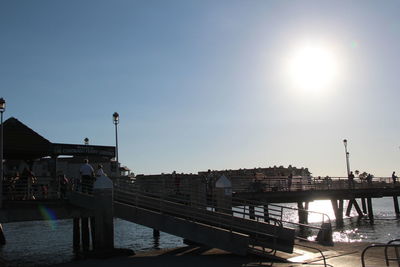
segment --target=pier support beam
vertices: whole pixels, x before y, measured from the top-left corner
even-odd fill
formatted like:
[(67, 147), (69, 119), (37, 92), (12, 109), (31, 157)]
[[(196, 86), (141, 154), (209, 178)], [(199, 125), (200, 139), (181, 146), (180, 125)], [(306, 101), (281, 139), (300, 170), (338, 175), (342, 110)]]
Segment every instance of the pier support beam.
[(95, 217), (89, 217), (90, 228), (91, 242), (93, 249), (94, 251), (95, 249)]
[(367, 214), (366, 199), (365, 198), (361, 198), (362, 208), (362, 212), (365, 214)]
[(94, 247), (96, 248), (96, 252), (100, 253), (114, 251), (114, 235), (113, 212), (113, 183), (108, 177), (104, 176), (99, 177), (94, 184), (93, 189), (96, 206), (95, 207), (95, 236), (94, 238), (95, 242)]
[(332, 207), (335, 215), (336, 221), (336, 226), (341, 227), (342, 227), (344, 223), (343, 222), (343, 199), (331, 199)]
[(73, 247), (74, 251), (79, 251), (80, 249), (80, 219), (78, 216), (77, 218), (73, 218)]
[(4, 245), (6, 244), (6, 240), (3, 229), (2, 224), (0, 224), (0, 245)]
[(356, 199), (354, 199), (354, 203), (353, 201), (354, 207), (355, 207), (357, 212), (359, 216), (359, 217), (363, 217), (364, 215), (358, 204)]
[(350, 215), (354, 199), (350, 199), (348, 202), (348, 207), (347, 205), (346, 214), (345, 214), (348, 218)]
[(363, 217), (363, 213), (360, 208), (356, 200), (357, 199), (350, 199), (348, 203), (348, 206), (346, 212), (346, 216), (349, 217), (351, 212), (351, 211), (353, 204), (355, 208), (359, 216), (359, 217)]
[(393, 196), (394, 206), (394, 208), (396, 216), (399, 216), (400, 214), (399, 206), (398, 201), (398, 200), (397, 196)]
[(82, 217), (81, 220), (81, 225), (82, 243), (82, 248), (84, 252), (90, 251), (89, 250), (90, 235), (89, 228), (89, 218), (87, 217)]
[(304, 202), (304, 205), (303, 202), (299, 202), (297, 203), (298, 207), (298, 211), (299, 223), (303, 224), (307, 224), (308, 222), (308, 210), (309, 202)]
[(308, 223), (308, 215), (309, 203), (307, 200), (304, 205), (305, 212), (304, 217), (304, 221), (307, 225)]
[(153, 237), (156, 238), (160, 237), (160, 231), (156, 229), (153, 229)]
[(372, 202), (372, 198), (368, 197), (367, 199), (368, 209), (368, 216), (371, 223), (373, 223), (374, 219), (373, 209)]

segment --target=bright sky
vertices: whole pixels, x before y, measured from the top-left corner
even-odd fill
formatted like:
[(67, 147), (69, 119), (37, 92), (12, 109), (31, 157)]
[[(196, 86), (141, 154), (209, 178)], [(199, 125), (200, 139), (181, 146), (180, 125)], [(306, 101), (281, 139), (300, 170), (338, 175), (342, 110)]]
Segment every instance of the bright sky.
[(0, 94), (7, 102), (5, 117), (16, 117), (52, 142), (81, 143), (86, 136), (92, 145), (115, 145), (115, 139), (112, 115), (116, 110), (120, 115), (119, 134), (119, 159), (136, 173), (195, 172), (202, 170), (265, 167), (276, 165), (308, 167), (314, 175), (344, 176), (346, 172), (343, 138), (348, 139), (351, 169), (370, 172), (377, 176), (389, 176), (394, 169), (400, 173), (400, 117), (398, 112), (400, 68), (400, 1), (258, 1), (188, 0), (151, 1), (55, 0), (27, 1), (2, 0), (0, 6)]

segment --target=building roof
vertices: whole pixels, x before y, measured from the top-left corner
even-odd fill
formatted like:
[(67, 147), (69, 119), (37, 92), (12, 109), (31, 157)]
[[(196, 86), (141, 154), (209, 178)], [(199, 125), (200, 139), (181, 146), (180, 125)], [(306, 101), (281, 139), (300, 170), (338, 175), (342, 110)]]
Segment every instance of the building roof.
[(15, 118), (11, 117), (4, 122), (3, 127), (4, 137), (3, 141), (4, 147), (4, 159), (24, 159), (26, 160), (39, 158), (51, 155), (51, 145), (50, 141), (49, 141)]
[(102, 146), (88, 145), (72, 144), (52, 143), (48, 140), (15, 118), (11, 117), (4, 122), (4, 159), (13, 159), (30, 160), (50, 156), (68, 155), (73, 156), (98, 156), (108, 158), (115, 157), (115, 146)]

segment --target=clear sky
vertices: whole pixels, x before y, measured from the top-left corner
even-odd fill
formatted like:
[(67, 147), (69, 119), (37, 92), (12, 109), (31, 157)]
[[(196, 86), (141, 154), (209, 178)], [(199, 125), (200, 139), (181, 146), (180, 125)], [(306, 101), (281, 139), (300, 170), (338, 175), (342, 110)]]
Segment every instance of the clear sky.
[(120, 161), (136, 173), (195, 172), (203, 170), (266, 167), (276, 165), (308, 167), (314, 175), (344, 176), (346, 172), (343, 139), (347, 137), (351, 169), (370, 172), (377, 176), (389, 176), (393, 170), (400, 171), (399, 108), (400, 50), (400, 1), (244, 1), (200, 0), (196, 1), (72, 0), (9, 1), (1, 0), (0, 5), (0, 95), (8, 102), (4, 118), (15, 117), (54, 143), (82, 143), (86, 136), (92, 145), (115, 145), (115, 139), (112, 115), (116, 110), (120, 115), (119, 133)]

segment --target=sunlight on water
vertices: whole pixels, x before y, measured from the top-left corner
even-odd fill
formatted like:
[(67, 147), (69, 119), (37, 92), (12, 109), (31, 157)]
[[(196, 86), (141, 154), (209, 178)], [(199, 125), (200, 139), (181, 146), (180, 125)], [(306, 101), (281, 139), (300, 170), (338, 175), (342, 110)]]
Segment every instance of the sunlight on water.
[(359, 242), (363, 240), (362, 238), (363, 236), (359, 234), (357, 227), (356, 229), (340, 231), (341, 232), (333, 232), (333, 235), (332, 235), (334, 242)]
[[(320, 214), (317, 213), (325, 213), (332, 221), (335, 217), (334, 214), (330, 200), (317, 200), (319, 201), (314, 201), (309, 203), (309, 211), (314, 211), (309, 213), (309, 221), (310, 223), (321, 222), (322, 220), (322, 215)], [(315, 213), (313, 212), (319, 212)]]

